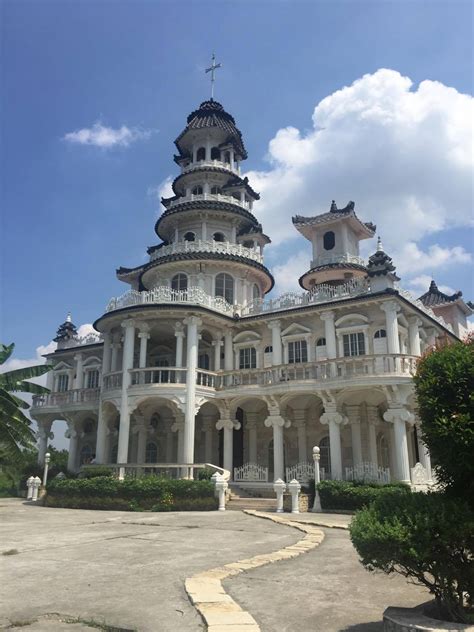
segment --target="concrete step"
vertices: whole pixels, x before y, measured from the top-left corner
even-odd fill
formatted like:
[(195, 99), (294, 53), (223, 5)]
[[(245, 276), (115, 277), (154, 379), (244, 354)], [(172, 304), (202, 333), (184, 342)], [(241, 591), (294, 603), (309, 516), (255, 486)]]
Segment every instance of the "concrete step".
[(245, 497), (233, 498), (231, 498), (226, 505), (226, 509), (231, 510), (238, 510), (249, 509), (267, 512), (273, 512), (276, 508), (276, 500), (274, 499)]

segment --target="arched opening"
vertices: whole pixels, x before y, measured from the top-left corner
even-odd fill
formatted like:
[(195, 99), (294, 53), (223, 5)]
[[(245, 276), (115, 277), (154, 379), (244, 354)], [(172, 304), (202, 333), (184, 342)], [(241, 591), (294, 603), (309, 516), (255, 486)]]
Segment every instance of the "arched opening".
[(184, 235), (184, 241), (188, 241), (193, 242), (195, 241), (195, 233), (191, 232), (186, 232)]
[(218, 186), (212, 186), (210, 190), (211, 194), (216, 195), (220, 194), (222, 193), (222, 189)]
[(91, 445), (85, 444), (82, 448), (80, 454), (80, 465), (88, 464), (91, 462), (92, 458), (92, 450), (90, 446)]
[(326, 436), (321, 439), (319, 443), (320, 453), (320, 468), (324, 469), (324, 475), (328, 478), (331, 470), (330, 463), (330, 445), (329, 436)]
[(157, 444), (153, 442), (149, 442), (146, 444), (145, 459), (145, 463), (156, 463), (157, 461), (157, 457), (158, 453)]
[(91, 419), (86, 419), (83, 425), (83, 430), (84, 434), (91, 434), (94, 432), (95, 428), (95, 424), (93, 420)]
[(328, 231), (324, 234), (323, 239), (323, 246), (325, 250), (331, 250), (334, 248), (335, 244), (335, 233), (332, 231)]
[(261, 297), (261, 293), (260, 288), (257, 284), (253, 284), (252, 291), (252, 298), (255, 300), (260, 298)]
[(213, 235), (213, 240), (217, 242), (225, 242), (226, 240), (225, 235), (221, 232), (215, 232)]
[(205, 161), (206, 156), (206, 152), (205, 147), (200, 147), (197, 151), (196, 156), (196, 160), (199, 161)]
[(210, 368), (210, 359), (209, 354), (205, 353), (201, 353), (198, 357), (198, 368), (205, 370), (209, 370)]
[(172, 278), (171, 285), (172, 289), (178, 291), (186, 291), (188, 287), (188, 279), (186, 274), (182, 273), (178, 273)]
[(234, 280), (232, 276), (226, 273), (219, 273), (215, 279), (215, 296), (224, 298), (228, 303), (233, 304), (234, 302)]
[(203, 187), (200, 185), (196, 185), (192, 190), (192, 194), (195, 195), (202, 195), (203, 193)]
[(228, 151), (227, 150), (224, 154), (224, 162), (228, 164), (230, 164), (230, 152)]
[(317, 339), (316, 344), (316, 360), (320, 360), (325, 359), (327, 358), (326, 343), (326, 339), (323, 337), (321, 337)]
[(390, 456), (389, 447), (387, 439), (384, 434), (380, 434), (378, 438), (378, 451), (379, 465), (384, 468), (390, 468)]
[(211, 160), (220, 160), (221, 153), (218, 147), (212, 147), (211, 152)]
[(244, 241), (242, 245), (247, 248), (252, 249), (254, 248), (254, 242), (249, 240), (245, 241)]

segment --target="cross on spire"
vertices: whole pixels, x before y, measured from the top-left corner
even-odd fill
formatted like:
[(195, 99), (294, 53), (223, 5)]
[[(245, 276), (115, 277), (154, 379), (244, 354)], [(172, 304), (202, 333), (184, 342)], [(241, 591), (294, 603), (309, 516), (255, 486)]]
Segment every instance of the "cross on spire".
[(213, 52), (212, 57), (212, 65), (204, 71), (207, 73), (211, 72), (211, 100), (213, 100), (214, 94), (215, 71), (215, 70), (222, 67), (222, 63), (215, 63), (215, 55)]

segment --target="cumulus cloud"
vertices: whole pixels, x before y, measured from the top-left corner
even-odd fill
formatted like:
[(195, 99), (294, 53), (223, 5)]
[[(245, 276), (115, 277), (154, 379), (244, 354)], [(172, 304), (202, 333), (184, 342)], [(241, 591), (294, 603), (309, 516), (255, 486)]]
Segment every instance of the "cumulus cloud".
[(172, 187), (173, 177), (168, 175), (161, 183), (157, 185), (153, 185), (149, 187), (147, 193), (150, 197), (160, 201), (162, 197), (172, 197), (174, 194)]
[[(417, 296), (425, 293), (428, 289), (433, 278), (429, 275), (425, 274), (424, 275), (420, 275), (413, 278), (408, 281), (409, 289), (414, 292)], [(438, 285), (439, 290), (444, 293), (451, 295), (456, 291), (449, 286), (445, 285)]]
[(289, 260), (283, 264), (274, 266), (272, 270), (275, 280), (275, 294), (278, 295), (288, 292), (301, 292), (302, 290), (298, 283), (298, 280), (302, 273), (308, 268), (308, 263), (310, 254), (309, 249), (307, 252), (303, 251), (299, 252)]
[[(474, 114), (474, 99), (436, 81), (423, 81), (416, 88), (410, 79), (393, 70), (380, 69), (329, 95), (316, 105), (313, 114), (313, 128), (305, 133), (291, 126), (279, 130), (269, 144), (267, 157), (269, 169), (247, 173), (253, 187), (261, 193), (261, 200), (255, 207), (255, 212), (265, 227), (271, 227), (273, 258), (288, 244), (292, 214), (314, 215), (326, 212), (334, 198), (342, 208), (350, 200), (356, 200), (356, 212), (362, 220), (376, 222), (386, 250), (393, 256), (397, 270), (416, 273), (454, 263), (463, 264), (471, 262), (470, 255), (461, 247), (444, 248), (436, 245), (423, 252), (416, 242), (446, 228), (472, 225), (472, 175), (474, 168), (472, 119)], [(280, 264), (274, 269), (278, 285), (285, 285), (285, 266)], [(298, 276), (308, 268), (309, 259), (295, 272)]]
[(64, 134), (63, 140), (73, 144), (88, 145), (108, 149), (119, 146), (126, 147), (139, 140), (148, 140), (154, 130), (145, 130), (135, 127), (130, 128), (124, 125), (116, 129), (105, 126), (100, 122), (96, 122), (89, 128), (84, 128)]

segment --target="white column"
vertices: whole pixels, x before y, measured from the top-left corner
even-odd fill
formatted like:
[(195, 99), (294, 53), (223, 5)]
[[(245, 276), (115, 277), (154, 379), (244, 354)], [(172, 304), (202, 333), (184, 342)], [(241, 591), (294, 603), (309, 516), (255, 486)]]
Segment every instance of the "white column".
[(406, 422), (413, 422), (414, 418), (410, 412), (404, 408), (389, 408), (384, 414), (384, 419), (389, 422), (393, 422), (395, 445), (395, 454), (397, 466), (397, 479), (408, 484), (411, 483), (410, 474), (408, 448), (406, 426)]
[(346, 407), (348, 419), (351, 427), (352, 450), (353, 462), (353, 466), (361, 465), (363, 461), (362, 454), (361, 429), (360, 410), (359, 406), (350, 405)]
[(274, 461), (274, 481), (280, 479), (284, 479), (285, 475), (284, 468), (284, 443), (283, 428), (291, 426), (291, 422), (284, 420), (279, 414), (271, 414), (265, 421), (265, 426), (273, 428), (273, 439)]
[(38, 465), (44, 465), (45, 460), (45, 456), (47, 449), (48, 440), (51, 432), (52, 421), (37, 421), (38, 429)]
[(96, 451), (95, 449), (96, 456), (95, 459), (97, 464), (102, 464), (106, 462), (107, 458), (106, 446), (107, 442), (107, 433), (108, 429), (107, 422), (107, 418), (102, 402), (99, 402), (98, 422), (97, 431)]
[(68, 420), (67, 423), (68, 431), (67, 429), (67, 434), (69, 437), (69, 450), (67, 467), (68, 471), (73, 472), (77, 471), (77, 457), (78, 439), (78, 435), (75, 424), (73, 420)]
[(400, 354), (399, 332), (397, 314), (400, 310), (400, 306), (394, 300), (384, 302), (379, 307), (385, 312), (386, 318), (387, 350), (389, 354)]
[(421, 427), (418, 423), (417, 428), (417, 435), (419, 456), (420, 462), (426, 470), (427, 479), (428, 483), (432, 483), (432, 475), (431, 460), (429, 452), (427, 447), (423, 440), (422, 431)]
[(194, 463), (195, 418), (196, 412), (196, 404), (195, 400), (198, 353), (198, 326), (201, 325), (201, 320), (195, 316), (190, 316), (185, 321), (187, 328), (187, 360), (186, 383), (186, 400), (185, 417), (183, 454), (184, 462), (190, 464)]
[(221, 337), (217, 337), (212, 341), (212, 345), (214, 348), (214, 371), (218, 371), (220, 370), (221, 358), (221, 352), (222, 342)]
[(176, 368), (181, 368), (183, 363), (183, 351), (184, 329), (182, 323), (178, 322), (174, 326), (176, 341), (176, 351), (175, 364)]
[(229, 151), (230, 155), (230, 167), (233, 171), (234, 167), (234, 151), (232, 147)]
[(326, 311), (328, 312), (323, 312), (320, 316), (324, 323), (325, 331), (326, 347), (326, 351), (328, 359), (333, 359), (337, 357), (337, 349), (336, 340), (335, 325), (334, 321), (335, 317), (335, 311)]
[(131, 320), (127, 320), (122, 323), (122, 326), (125, 330), (123, 354), (122, 367), (122, 385), (120, 415), (120, 421), (117, 463), (127, 463), (128, 459), (128, 453), (130, 426), (130, 411), (128, 399), (128, 390), (131, 380), (131, 376), (129, 370), (133, 368), (134, 349), (135, 337), (135, 321)]
[(230, 479), (233, 479), (233, 431), (240, 428), (240, 423), (236, 421), (232, 421), (230, 418), (222, 417), (216, 422), (216, 430), (223, 430), (223, 467), (231, 473)]
[(347, 419), (342, 415), (334, 410), (329, 409), (329, 411), (324, 413), (320, 419), (320, 423), (328, 425), (329, 429), (330, 452), (331, 462), (331, 475), (332, 479), (342, 480), (342, 456), (341, 445), (340, 426), (347, 423)]
[(138, 440), (137, 445), (137, 463), (141, 464), (145, 463), (146, 452), (147, 434), (147, 425), (146, 421), (144, 417), (140, 415), (135, 415), (135, 420), (136, 418)]
[(118, 356), (121, 345), (120, 346), (120, 341), (114, 337), (114, 341), (111, 345), (111, 372), (116, 372), (118, 369)]
[(270, 321), (267, 324), (271, 331), (272, 335), (272, 366), (278, 366), (282, 364), (282, 352), (281, 329), (281, 321), (276, 320)]
[(103, 380), (103, 376), (111, 371), (111, 336), (108, 332), (103, 334), (104, 343), (103, 347), (102, 368), (102, 382)]
[(367, 405), (366, 409), (367, 409), (368, 436), (369, 450), (369, 458), (370, 462), (376, 466), (378, 466), (377, 445), (376, 431), (376, 427), (379, 421), (378, 407), (372, 406)]
[(149, 330), (149, 326), (145, 324), (140, 324), (139, 328), (140, 330), (138, 334), (138, 338), (140, 339), (139, 362), (139, 368), (147, 368), (147, 344), (150, 337)]
[(205, 151), (206, 161), (210, 161), (211, 159), (211, 142), (210, 138), (207, 138), (205, 144)]
[(224, 366), (226, 371), (230, 371), (233, 370), (233, 348), (232, 331), (229, 330), (225, 332), (224, 338), (225, 342), (224, 349)]
[(294, 410), (294, 423), (297, 430), (298, 452), (298, 461), (301, 463), (308, 461), (307, 450), (306, 420), (306, 412), (304, 409)]
[(83, 355), (84, 354), (80, 353), (76, 355), (75, 354), (74, 359), (76, 363), (76, 376), (75, 383), (73, 388), (78, 389), (82, 389), (84, 380), (83, 361)]

